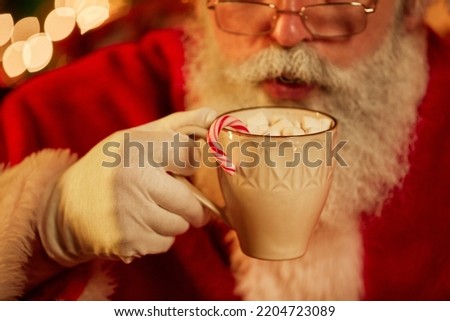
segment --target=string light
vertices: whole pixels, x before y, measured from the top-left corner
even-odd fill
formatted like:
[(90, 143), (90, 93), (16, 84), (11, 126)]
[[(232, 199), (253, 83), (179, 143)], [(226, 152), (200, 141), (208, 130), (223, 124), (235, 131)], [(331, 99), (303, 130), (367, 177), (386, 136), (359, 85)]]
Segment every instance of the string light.
[(73, 30), (75, 26), (76, 22), (76, 13), (72, 8), (62, 7), (60, 8), (56, 8), (48, 14), (45, 20), (44, 27), (45, 32), (49, 37), (53, 41), (59, 41), (65, 39)]
[(8, 76), (12, 78), (20, 75), (26, 71), (26, 68), (24, 60), (22, 56), (23, 54), (23, 49), (26, 41), (20, 41), (10, 44), (6, 49), (3, 55), (3, 66), (5, 71)]
[(3, 53), (0, 57), (5, 73), (11, 78), (19, 76), (28, 70), (30, 72), (36, 72), (46, 67), (51, 60), (53, 53), (53, 42), (62, 40), (69, 36), (77, 24), (82, 34), (103, 24), (110, 17), (110, 5), (109, 0), (55, 0), (55, 8), (49, 13), (45, 19), (43, 33), (41, 30), (39, 21), (37, 17), (27, 17), (20, 20), (14, 24), (13, 17), (9, 14), (0, 14), (0, 54)]
[(97, 5), (93, 5), (82, 9), (78, 15), (76, 21), (80, 29), (82, 34), (83, 34), (89, 30), (97, 27), (101, 25), (109, 16), (109, 8)]
[(2, 46), (8, 42), (12, 34), (14, 27), (13, 17), (9, 14), (0, 14), (0, 46)]

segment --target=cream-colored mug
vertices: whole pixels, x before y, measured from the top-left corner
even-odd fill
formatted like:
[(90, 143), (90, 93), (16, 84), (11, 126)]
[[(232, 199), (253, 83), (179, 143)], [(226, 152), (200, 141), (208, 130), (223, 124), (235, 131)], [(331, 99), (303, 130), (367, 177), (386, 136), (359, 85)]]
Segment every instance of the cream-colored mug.
[[(217, 169), (221, 189), (225, 203), (225, 208), (220, 208), (205, 197), (200, 191), (190, 184), (188, 185), (203, 204), (222, 217), (237, 233), (242, 251), (250, 257), (268, 260), (284, 260), (302, 257), (306, 252), (309, 241), (325, 204), (333, 177), (334, 163), (329, 153), (336, 140), (337, 121), (333, 117), (323, 113), (297, 107), (269, 106), (243, 109), (227, 113), (245, 122), (257, 113), (262, 113), (269, 118), (284, 118), (294, 122), (302, 123), (305, 117), (328, 120), (329, 128), (314, 133), (288, 136), (273, 136), (243, 133), (227, 128), (221, 130), (218, 139), (219, 144), (236, 167), (236, 174), (230, 175), (221, 168)], [(193, 132), (191, 128), (181, 130), (185, 132)]]

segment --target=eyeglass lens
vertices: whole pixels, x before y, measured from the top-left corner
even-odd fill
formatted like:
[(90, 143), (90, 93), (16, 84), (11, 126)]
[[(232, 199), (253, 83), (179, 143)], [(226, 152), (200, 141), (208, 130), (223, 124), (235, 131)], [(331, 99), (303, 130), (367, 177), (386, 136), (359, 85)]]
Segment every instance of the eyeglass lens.
[[(362, 5), (355, 5), (351, 3), (332, 3), (325, 5), (315, 5), (304, 7), (301, 13), (303, 22), (305, 26), (312, 35), (318, 37), (338, 37), (350, 35), (363, 31), (366, 25), (366, 14)], [(272, 6), (259, 3), (237, 2), (220, 2), (215, 6), (216, 18), (218, 25), (222, 30), (233, 33), (247, 35), (259, 35), (266, 34), (272, 31), (278, 14), (277, 9)]]

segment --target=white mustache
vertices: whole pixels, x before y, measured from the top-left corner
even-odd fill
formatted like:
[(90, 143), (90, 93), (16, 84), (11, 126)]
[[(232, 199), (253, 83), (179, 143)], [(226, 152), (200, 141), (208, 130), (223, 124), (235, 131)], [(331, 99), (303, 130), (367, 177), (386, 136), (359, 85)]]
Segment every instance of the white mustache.
[(300, 45), (289, 49), (284, 49), (274, 46), (268, 47), (246, 61), (235, 65), (229, 65), (224, 71), (227, 78), (234, 82), (241, 83), (258, 83), (268, 79), (283, 77), (288, 80), (292, 80), (309, 84), (313, 84), (327, 88), (332, 88), (336, 86), (336, 78), (342, 72), (335, 66), (321, 58), (314, 50), (304, 45)]

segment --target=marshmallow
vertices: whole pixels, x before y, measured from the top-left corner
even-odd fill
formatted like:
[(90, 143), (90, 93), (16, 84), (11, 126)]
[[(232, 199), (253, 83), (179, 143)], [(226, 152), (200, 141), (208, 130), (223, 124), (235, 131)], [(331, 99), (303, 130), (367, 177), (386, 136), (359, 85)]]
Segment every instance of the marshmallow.
[(331, 127), (332, 123), (331, 119), (327, 118), (321, 118), (320, 121), (321, 125), (321, 129), (322, 131), (329, 130)]
[(249, 118), (248, 117), (247, 123), (250, 127), (250, 125), (259, 126), (264, 126), (269, 127), (269, 121), (264, 113), (260, 112), (253, 116)]
[(287, 119), (282, 116), (278, 115), (271, 115), (269, 119), (269, 125), (272, 126), (282, 120)]
[(264, 135), (275, 136), (281, 136), (281, 131), (276, 129), (271, 129), (271, 128), (265, 133), (264, 134)]
[(305, 133), (301, 128), (294, 126), (296, 127), (287, 127), (282, 130), (281, 133), (284, 136), (304, 135)]
[(248, 123), (247, 128), (250, 133), (262, 135), (268, 135), (266, 134), (270, 131), (270, 127), (268, 125), (258, 124)]
[(321, 129), (316, 127), (309, 127), (306, 129), (306, 133), (309, 134), (311, 134), (319, 132), (321, 132)]
[(272, 131), (280, 131), (285, 128), (291, 127), (295, 127), (294, 126), (288, 119), (285, 118), (280, 119), (280, 120), (273, 124), (271, 124), (270, 129)]
[(285, 117), (278, 115), (273, 115), (268, 118), (264, 113), (260, 112), (247, 119), (247, 127), (250, 133), (261, 135), (282, 136), (288, 136), (309, 134), (324, 131), (330, 129), (332, 123), (331, 119), (324, 117), (319, 117), (303, 116), (301, 121), (296, 120), (292, 121)]
[(303, 116), (302, 121), (302, 128), (303, 128), (305, 132), (310, 133), (314, 131), (312, 130), (319, 131), (320, 131), (321, 125), (320, 120), (316, 118), (308, 116)]

